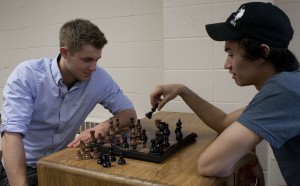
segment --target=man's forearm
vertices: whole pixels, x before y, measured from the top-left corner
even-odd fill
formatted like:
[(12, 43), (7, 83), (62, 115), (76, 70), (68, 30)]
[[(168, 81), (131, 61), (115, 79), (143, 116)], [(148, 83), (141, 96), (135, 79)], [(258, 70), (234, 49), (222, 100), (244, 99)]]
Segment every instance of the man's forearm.
[(26, 168), (25, 157), (25, 153), (23, 144), (22, 137), (19, 133), (12, 133), (4, 132), (4, 133), (2, 137), (2, 142), (3, 148), (2, 146), (4, 164), (6, 173), (10, 184), (11, 186), (18, 185), (27, 185)]
[(220, 133), (227, 127), (235, 121), (242, 112), (243, 109), (238, 110), (229, 114), (227, 114), (218, 108), (207, 101), (198, 96), (198, 95), (188, 88), (184, 86), (181, 89), (180, 95), (185, 102), (194, 112), (199, 118), (211, 128), (219, 133)]

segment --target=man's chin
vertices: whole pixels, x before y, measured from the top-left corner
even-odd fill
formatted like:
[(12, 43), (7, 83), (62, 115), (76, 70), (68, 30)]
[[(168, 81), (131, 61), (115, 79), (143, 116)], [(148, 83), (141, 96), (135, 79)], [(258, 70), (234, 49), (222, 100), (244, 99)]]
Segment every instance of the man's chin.
[(91, 78), (89, 77), (83, 77), (85, 78), (80, 78), (79, 81), (84, 82), (89, 80)]

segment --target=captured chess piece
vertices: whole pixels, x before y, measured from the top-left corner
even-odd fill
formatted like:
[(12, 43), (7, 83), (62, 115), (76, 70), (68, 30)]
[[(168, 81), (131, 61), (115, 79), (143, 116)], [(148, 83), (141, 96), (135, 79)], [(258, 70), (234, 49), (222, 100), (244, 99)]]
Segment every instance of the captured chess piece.
[(119, 157), (118, 164), (121, 165), (125, 165), (126, 163), (126, 161), (125, 161), (123, 152), (120, 152)]
[(152, 115), (156, 110), (158, 106), (158, 102), (156, 105), (155, 103), (155, 106), (151, 108), (151, 111), (145, 114), (146, 117), (150, 119), (152, 118)]

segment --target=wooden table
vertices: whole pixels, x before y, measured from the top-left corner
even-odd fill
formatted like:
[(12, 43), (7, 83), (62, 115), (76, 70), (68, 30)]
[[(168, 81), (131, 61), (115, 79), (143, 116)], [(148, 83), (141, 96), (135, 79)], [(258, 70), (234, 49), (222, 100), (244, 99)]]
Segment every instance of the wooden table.
[(198, 136), (195, 142), (183, 148), (160, 164), (156, 163), (148, 162), (126, 158), (126, 165), (120, 165), (113, 163), (111, 168), (104, 168), (97, 164), (96, 160), (76, 160), (76, 148), (68, 148), (45, 157), (39, 160), (37, 165), (39, 186), (94, 186), (98, 185), (105, 186), (117, 186), (142, 185), (146, 186), (150, 185), (154, 185), (158, 186), (162, 185), (195, 186), (193, 185), (210, 186), (215, 185), (217, 186), (226, 184), (224, 179), (202, 177), (198, 175), (197, 171), (196, 162), (198, 157), (216, 137), (218, 134), (206, 126), (195, 114), (191, 113), (159, 112), (154, 114), (151, 120), (144, 118), (140, 120), (143, 127), (148, 126), (154, 127), (154, 119), (160, 119), (169, 123), (171, 132), (175, 130), (177, 120), (180, 118), (182, 122), (182, 131), (196, 132)]

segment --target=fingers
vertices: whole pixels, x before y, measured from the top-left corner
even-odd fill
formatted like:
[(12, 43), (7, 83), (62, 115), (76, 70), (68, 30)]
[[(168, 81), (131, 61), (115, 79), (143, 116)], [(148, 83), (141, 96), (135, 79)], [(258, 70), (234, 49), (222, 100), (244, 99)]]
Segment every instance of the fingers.
[(153, 91), (151, 92), (150, 97), (150, 102), (153, 108), (154, 107), (157, 105), (157, 109), (158, 111), (162, 109), (162, 108), (165, 104), (166, 102), (164, 97), (166, 93), (165, 88), (165, 86), (163, 85), (157, 85)]
[(77, 137), (71, 142), (66, 146), (69, 147), (79, 147), (80, 145), (80, 140), (84, 141), (82, 142), (86, 142), (90, 139), (90, 135), (89, 131), (83, 131), (83, 133), (82, 131), (78, 137)]

